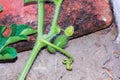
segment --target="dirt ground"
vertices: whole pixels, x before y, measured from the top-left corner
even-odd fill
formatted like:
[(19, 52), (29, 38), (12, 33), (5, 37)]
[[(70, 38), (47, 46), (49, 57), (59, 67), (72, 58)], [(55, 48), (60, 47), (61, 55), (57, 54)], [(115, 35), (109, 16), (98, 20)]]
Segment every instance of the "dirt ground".
[[(65, 69), (65, 65), (62, 64), (62, 59), (66, 58), (61, 54), (59, 53), (53, 54), (49, 54), (46, 49), (42, 50), (38, 56), (29, 73), (26, 80), (120, 80), (120, 46), (119, 44), (115, 44), (115, 39), (117, 34), (117, 30), (115, 26), (112, 26), (108, 28), (97, 32), (69, 41), (68, 48), (67, 46), (66, 51), (70, 52), (74, 57), (73, 69), (72, 71), (68, 71)], [(0, 64), (0, 80), (17, 80), (17, 78), (21, 71), (31, 51), (27, 51), (25, 52), (19, 53), (18, 59), (16, 62), (12, 63), (8, 63)]]

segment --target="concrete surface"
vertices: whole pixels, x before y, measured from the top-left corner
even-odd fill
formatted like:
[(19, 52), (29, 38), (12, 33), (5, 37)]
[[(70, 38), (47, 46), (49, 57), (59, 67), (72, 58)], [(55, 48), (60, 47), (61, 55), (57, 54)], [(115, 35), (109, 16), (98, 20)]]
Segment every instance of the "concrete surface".
[[(68, 48), (67, 46), (66, 51), (70, 52), (74, 57), (75, 59), (73, 65), (73, 69), (72, 71), (68, 71), (65, 69), (65, 65), (62, 64), (62, 59), (66, 58), (61, 54), (59, 53), (54, 54), (56, 55), (50, 54), (48, 53), (46, 49), (42, 50), (38, 56), (33, 66), (28, 75), (26, 80), (120, 80), (120, 45), (115, 44), (114, 41), (117, 34), (117, 30), (115, 26), (112, 26), (104, 30), (94, 33), (69, 41)], [(17, 80), (17, 78), (23, 67), (31, 51), (27, 51), (19, 54), (18, 59), (15, 63), (10, 63), (0, 64), (0, 80)]]

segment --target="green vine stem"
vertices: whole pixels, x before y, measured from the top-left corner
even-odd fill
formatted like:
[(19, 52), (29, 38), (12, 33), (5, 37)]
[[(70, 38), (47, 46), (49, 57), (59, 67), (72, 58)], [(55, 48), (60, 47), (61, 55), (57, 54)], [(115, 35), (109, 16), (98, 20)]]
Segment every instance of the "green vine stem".
[(41, 39), (41, 43), (42, 42), (54, 48), (65, 55), (67, 58), (68, 56), (68, 59), (64, 59), (63, 62), (65, 65), (66, 63), (66, 69), (68, 70), (72, 70), (72, 69), (71, 65), (74, 59), (73, 56), (61, 48), (43, 39)]
[(41, 39), (41, 43), (42, 42), (54, 48), (60, 52), (61, 52), (66, 56), (72, 60), (73, 60), (73, 56), (61, 48), (60, 48), (57, 46), (47, 41), (48, 40)]
[(42, 2), (39, 0), (38, 1), (38, 29), (37, 30), (38, 34), (37, 35), (39, 36), (36, 36), (40, 39), (42, 37), (43, 33), (43, 28), (44, 24), (43, 26), (44, 22), (44, 2)]
[(44, 21), (43, 17), (44, 13), (44, 2), (42, 2), (38, 1), (38, 30), (37, 28), (38, 32), (37, 30), (38, 34), (37, 32), (37, 37), (35, 45), (30, 56), (29, 57), (29, 58), (26, 64), (19, 77), (18, 80), (25, 80), (25, 78), (34, 61), (39, 51), (44, 45), (45, 44), (41, 44), (39, 41), (42, 37), (43, 25), (43, 21)]
[[(63, 0), (58, 0), (58, 2), (54, 0), (55, 8), (54, 17), (53, 18), (52, 25), (50, 29), (50, 31), (47, 37), (47, 40), (50, 40), (52, 37), (53, 36), (57, 34), (58, 33), (60, 32), (58, 31), (57, 30), (58, 26), (57, 27), (57, 22), (60, 9), (61, 5), (61, 4)], [(57, 32), (56, 32), (56, 31), (57, 31)]]
[(31, 53), (27, 62), (26, 63), (26, 64), (19, 77), (18, 80), (25, 80), (25, 78), (27, 74), (33, 63), (35, 59), (37, 54), (39, 51), (43, 46), (40, 46), (40, 44), (37, 44), (37, 42), (33, 49), (32, 53)]
[(54, 2), (56, 7), (55, 10), (54, 14), (55, 12), (54, 17), (52, 23), (51, 29), (53, 29), (51, 30), (49, 31), (54, 32), (53, 30), (56, 30), (55, 29), (57, 25), (57, 22), (59, 13), (60, 7), (62, 0), (58, 3), (56, 3)]

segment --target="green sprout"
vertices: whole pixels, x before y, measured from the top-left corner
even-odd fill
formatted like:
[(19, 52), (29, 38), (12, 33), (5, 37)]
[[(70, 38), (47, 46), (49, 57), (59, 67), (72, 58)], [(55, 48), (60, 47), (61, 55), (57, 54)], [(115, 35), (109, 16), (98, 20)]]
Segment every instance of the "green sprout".
[(74, 27), (72, 26), (68, 26), (64, 31), (65, 35), (70, 36), (72, 36), (74, 32)]

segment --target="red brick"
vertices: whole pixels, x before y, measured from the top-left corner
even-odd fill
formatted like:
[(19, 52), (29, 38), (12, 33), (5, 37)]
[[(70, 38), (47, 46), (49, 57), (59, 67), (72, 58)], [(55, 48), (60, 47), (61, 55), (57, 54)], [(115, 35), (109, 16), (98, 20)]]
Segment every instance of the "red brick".
[[(64, 0), (64, 1), (61, 7), (58, 23), (61, 27), (61, 28), (65, 28), (70, 25), (73, 25), (75, 28), (75, 32), (73, 36), (71, 37), (73, 38), (77, 37), (90, 33), (103, 29), (107, 27), (111, 24), (112, 20), (112, 13), (109, 4), (109, 0)], [(15, 1), (9, 0), (0, 0), (0, 3), (3, 7), (3, 12), (0, 13), (0, 25), (3, 25), (10, 26), (10, 24), (14, 23), (23, 24), (23, 23), (31, 25), (34, 28), (38, 27), (37, 26), (37, 6), (34, 2), (34, 4), (29, 4), (25, 5), (23, 2), (23, 0), (13, 0)], [(45, 6), (45, 28), (46, 32), (48, 32), (50, 27), (53, 16), (54, 10), (54, 5), (50, 3), (46, 3)], [(24, 43), (19, 43), (20, 47), (21, 45), (23, 50), (23, 46), (25, 47), (29, 45), (29, 47), (28, 48), (24, 48), (26, 51), (26, 49), (30, 49), (33, 45), (31, 44), (35, 42), (32, 40), (29, 41)], [(21, 49), (17, 44), (15, 44), (15, 48), (17, 46)]]

